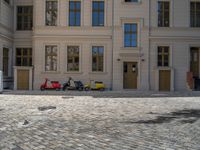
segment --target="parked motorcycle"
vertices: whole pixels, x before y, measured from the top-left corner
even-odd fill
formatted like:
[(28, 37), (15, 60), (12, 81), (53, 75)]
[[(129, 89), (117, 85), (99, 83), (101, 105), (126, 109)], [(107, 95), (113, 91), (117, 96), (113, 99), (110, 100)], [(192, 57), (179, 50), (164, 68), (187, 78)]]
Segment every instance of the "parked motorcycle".
[(47, 78), (46, 78), (44, 83), (40, 86), (40, 90), (42, 91), (47, 90), (60, 90), (61, 88), (61, 84), (57, 81), (51, 81)]
[(85, 85), (84, 87), (85, 91), (92, 90), (97, 90), (104, 91), (106, 86), (105, 85), (103, 82), (91, 80), (90, 83)]
[(76, 90), (83, 91), (84, 87), (83, 83), (80, 81), (74, 81), (70, 76), (67, 82), (63, 84), (63, 88), (64, 92), (66, 90)]

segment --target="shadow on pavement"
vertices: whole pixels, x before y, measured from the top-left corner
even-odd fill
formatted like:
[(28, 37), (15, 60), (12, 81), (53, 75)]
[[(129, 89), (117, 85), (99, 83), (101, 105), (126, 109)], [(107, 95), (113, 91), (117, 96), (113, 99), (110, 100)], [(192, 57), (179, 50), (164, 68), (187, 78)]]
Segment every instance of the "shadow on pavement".
[(196, 122), (199, 118), (200, 120), (200, 109), (187, 109), (183, 110), (179, 110), (174, 112), (164, 114), (148, 113), (154, 115), (158, 115), (155, 119), (145, 120), (133, 121), (129, 121), (123, 123), (127, 123), (144, 124), (156, 124), (169, 123), (176, 120), (177, 121), (179, 121), (181, 123), (191, 123), (191, 124)]

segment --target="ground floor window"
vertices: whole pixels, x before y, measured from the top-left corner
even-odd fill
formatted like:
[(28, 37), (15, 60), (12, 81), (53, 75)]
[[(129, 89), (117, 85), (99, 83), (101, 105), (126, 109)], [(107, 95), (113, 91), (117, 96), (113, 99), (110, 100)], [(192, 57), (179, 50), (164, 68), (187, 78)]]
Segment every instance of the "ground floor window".
[(169, 56), (169, 47), (167, 46), (158, 46), (158, 67), (168, 67), (169, 65), (169, 59), (170, 61)]
[(4, 76), (8, 76), (9, 64), (9, 49), (7, 48), (3, 48), (3, 74)]
[(92, 49), (92, 71), (95, 72), (103, 72), (104, 68), (104, 47), (102, 46), (93, 46)]
[(46, 46), (45, 49), (45, 71), (57, 71), (57, 53), (58, 49), (57, 46), (53, 45), (49, 46)]
[(30, 48), (17, 48), (16, 51), (16, 66), (32, 66), (32, 49)]
[(79, 71), (79, 46), (68, 46), (67, 49), (67, 71)]

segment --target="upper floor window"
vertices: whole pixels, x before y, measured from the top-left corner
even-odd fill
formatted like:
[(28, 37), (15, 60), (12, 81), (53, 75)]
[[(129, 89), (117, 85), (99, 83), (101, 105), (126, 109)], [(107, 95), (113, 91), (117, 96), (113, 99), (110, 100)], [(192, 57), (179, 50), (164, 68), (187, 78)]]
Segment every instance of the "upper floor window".
[(190, 5), (190, 23), (191, 27), (200, 27), (200, 2), (191, 2)]
[(57, 1), (58, 0), (47, 0), (46, 3), (46, 25), (49, 26), (56, 26), (57, 24), (57, 10), (58, 12), (57, 8), (58, 10), (57, 6), (58, 8), (57, 4), (58, 6)]
[(68, 46), (67, 49), (67, 71), (79, 71), (79, 46)]
[(161, 67), (168, 67), (169, 65), (169, 47), (167, 46), (159, 46), (158, 49), (158, 66)]
[(93, 1), (92, 4), (92, 26), (104, 26), (104, 1)]
[(17, 30), (31, 30), (33, 25), (33, 7), (31, 6), (17, 6)]
[(10, 4), (10, 0), (3, 0), (8, 4)]
[(80, 24), (81, 20), (81, 2), (79, 1), (70, 1), (69, 4), (69, 26), (80, 26), (81, 22)]
[(137, 47), (137, 24), (135, 23), (128, 23), (124, 24), (124, 47)]
[(58, 49), (57, 46), (46, 46), (45, 49), (45, 71), (57, 71), (57, 53)]
[(125, 0), (125, 2), (139, 2), (139, 0)]
[(103, 72), (104, 68), (104, 47), (102, 46), (93, 46), (92, 49), (92, 71), (95, 72)]
[(16, 51), (16, 66), (32, 66), (32, 49), (30, 48), (17, 48)]
[(169, 27), (170, 25), (170, 2), (168, 1), (159, 1), (158, 4), (158, 27)]

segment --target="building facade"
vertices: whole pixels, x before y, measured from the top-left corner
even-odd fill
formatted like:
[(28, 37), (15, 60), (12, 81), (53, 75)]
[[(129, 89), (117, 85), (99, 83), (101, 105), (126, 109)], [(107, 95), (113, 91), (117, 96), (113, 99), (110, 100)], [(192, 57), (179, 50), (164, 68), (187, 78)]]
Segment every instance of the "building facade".
[(36, 90), (40, 88), (40, 84), (47, 78), (63, 83), (70, 77), (87, 83), (92, 80), (99, 81), (103, 81), (108, 89), (113, 90), (140, 90), (145, 91), (149, 90), (162, 91), (166, 91), (198, 89), (198, 82), (200, 74), (199, 54), (200, 46), (200, 0), (96, 0), (2, 0), (0, 3), (0, 10), (1, 14), (0, 23), (0, 68), (4, 73), (4, 82), (5, 88), (11, 88), (19, 90)]

